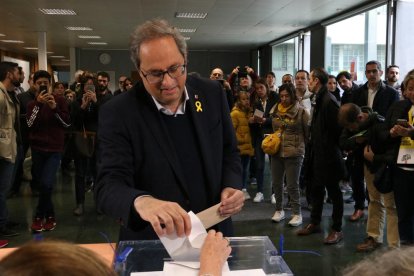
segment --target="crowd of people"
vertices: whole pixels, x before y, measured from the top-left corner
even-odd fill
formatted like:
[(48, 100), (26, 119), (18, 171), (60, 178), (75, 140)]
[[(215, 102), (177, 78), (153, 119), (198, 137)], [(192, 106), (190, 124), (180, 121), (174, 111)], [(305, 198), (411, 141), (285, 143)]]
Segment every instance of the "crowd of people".
[[(286, 218), (284, 207), (284, 186), (292, 213), (288, 224), (294, 228), (304, 223), (301, 213), (300, 191), (304, 189), (311, 213), (310, 222), (297, 232), (299, 237), (321, 232), (321, 218), (326, 195), (333, 204), (331, 228), (323, 243), (336, 244), (343, 239), (342, 225), (344, 204), (339, 182), (348, 180), (352, 185), (355, 210), (348, 220), (357, 221), (364, 217), (365, 202), (368, 198), (367, 238), (356, 247), (360, 252), (372, 251), (382, 245), (386, 219), (388, 247), (395, 248), (414, 244), (414, 211), (413, 200), (414, 166), (407, 153), (414, 149), (414, 71), (409, 72), (402, 83), (398, 83), (398, 66), (392, 65), (386, 68), (386, 83), (382, 79), (383, 71), (381, 63), (375, 60), (367, 62), (365, 68), (366, 83), (359, 86), (354, 82), (352, 73), (344, 71), (335, 76), (329, 75), (325, 69), (299, 70), (293, 75), (282, 75), (282, 85), (277, 88), (275, 72), (269, 72), (261, 79), (250, 66), (235, 67), (227, 77), (221, 68), (213, 68), (209, 80), (187, 72), (187, 46), (182, 35), (163, 20), (151, 20), (138, 27), (131, 36), (130, 54), (141, 78), (134, 86), (127, 76), (119, 77), (119, 90), (112, 92), (108, 89), (109, 75), (105, 72), (77, 72), (75, 82), (66, 91), (63, 83), (53, 83), (50, 73), (40, 70), (30, 75), (31, 89), (22, 93), (18, 87), (23, 73), (15, 62), (0, 62), (0, 140), (0, 236), (7, 237), (17, 235), (8, 217), (6, 199), (8, 192), (18, 193), (23, 174), (22, 163), (30, 147), (32, 158), (32, 171), (31, 189), (39, 192), (39, 201), (31, 228), (34, 232), (51, 231), (56, 227), (56, 218), (51, 197), (57, 171), (61, 165), (64, 170), (74, 160), (75, 175), (76, 207), (73, 212), (77, 217), (84, 213), (85, 190), (93, 183), (97, 210), (121, 221), (120, 239), (152, 239), (175, 232), (180, 236), (189, 234), (192, 226), (187, 211), (199, 212), (220, 202), (219, 214), (226, 219), (213, 228), (226, 236), (233, 235), (231, 216), (241, 211), (245, 200), (251, 199), (249, 183), (255, 182), (256, 190), (252, 201), (259, 204), (264, 201), (264, 185), (272, 186), (271, 202), (275, 204), (275, 212), (271, 220), (278, 224)], [(264, 180), (266, 154), (262, 148), (264, 136), (280, 131), (280, 149), (269, 157), (272, 180), (267, 184)], [(386, 174), (392, 184), (392, 191), (380, 192), (375, 184)], [(79, 146), (80, 140), (89, 145), (89, 152)], [(223, 259), (231, 252), (226, 249)]]

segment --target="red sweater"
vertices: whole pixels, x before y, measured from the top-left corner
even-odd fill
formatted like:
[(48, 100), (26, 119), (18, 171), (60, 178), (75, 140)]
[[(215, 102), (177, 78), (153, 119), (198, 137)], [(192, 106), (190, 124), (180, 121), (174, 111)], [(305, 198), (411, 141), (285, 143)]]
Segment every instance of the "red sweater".
[(53, 110), (47, 105), (34, 100), (28, 103), (26, 117), (29, 130), (29, 139), (31, 148), (38, 151), (49, 152), (64, 152), (64, 129), (70, 126), (70, 117), (67, 102), (63, 97), (58, 96), (54, 96), (57, 105), (55, 110)]

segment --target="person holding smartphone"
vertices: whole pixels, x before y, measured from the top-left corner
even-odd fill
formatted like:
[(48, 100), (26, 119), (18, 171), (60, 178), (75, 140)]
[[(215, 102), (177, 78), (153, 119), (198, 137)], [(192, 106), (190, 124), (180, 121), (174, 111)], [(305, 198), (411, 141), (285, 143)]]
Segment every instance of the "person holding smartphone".
[(56, 226), (55, 214), (52, 199), (52, 194), (56, 173), (60, 165), (61, 157), (64, 150), (64, 129), (70, 126), (70, 119), (67, 102), (64, 97), (55, 96), (50, 92), (51, 76), (47, 71), (39, 70), (33, 75), (34, 87), (36, 90), (35, 99), (28, 103), (26, 117), (29, 130), (29, 138), (32, 154), (32, 173), (33, 178), (40, 186), (39, 200), (31, 228), (33, 232), (49, 231), (54, 230)]

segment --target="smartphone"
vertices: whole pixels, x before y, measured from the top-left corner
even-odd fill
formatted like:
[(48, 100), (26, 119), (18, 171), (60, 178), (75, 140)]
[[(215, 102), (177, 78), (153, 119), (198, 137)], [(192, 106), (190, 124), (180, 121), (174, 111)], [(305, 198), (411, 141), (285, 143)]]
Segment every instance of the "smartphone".
[(95, 86), (92, 84), (86, 84), (84, 89), (86, 92), (89, 91), (95, 92)]
[(39, 90), (40, 94), (47, 94), (48, 92), (48, 87), (43, 85), (39, 87)]
[(396, 124), (400, 125), (401, 126), (407, 127), (408, 125), (407, 119), (397, 119)]

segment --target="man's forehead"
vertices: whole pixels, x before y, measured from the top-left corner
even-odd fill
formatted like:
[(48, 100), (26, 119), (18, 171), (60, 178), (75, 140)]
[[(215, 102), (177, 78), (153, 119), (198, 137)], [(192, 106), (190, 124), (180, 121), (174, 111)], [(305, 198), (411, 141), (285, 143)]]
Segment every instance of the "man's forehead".
[(212, 74), (218, 74), (216, 73), (220, 74), (223, 74), (222, 70), (220, 69), (214, 69), (212, 72)]

